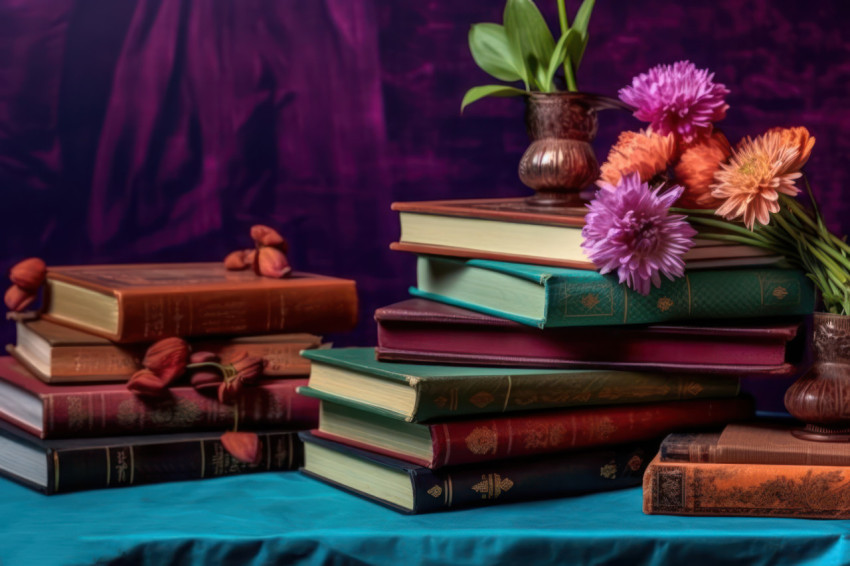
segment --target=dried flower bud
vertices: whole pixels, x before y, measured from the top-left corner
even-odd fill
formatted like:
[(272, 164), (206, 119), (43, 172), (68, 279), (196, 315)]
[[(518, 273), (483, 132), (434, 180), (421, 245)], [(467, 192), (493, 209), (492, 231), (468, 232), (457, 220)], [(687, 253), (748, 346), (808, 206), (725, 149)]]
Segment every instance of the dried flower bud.
[(143, 366), (156, 374), (164, 381), (166, 385), (170, 383), (185, 372), (190, 350), (188, 343), (179, 337), (173, 337), (158, 341), (149, 347), (142, 362)]
[(285, 239), (274, 229), (263, 225), (254, 225), (251, 229), (251, 237), (258, 246), (271, 246), (279, 248), (285, 254), (288, 250), (288, 246)]
[(46, 265), (44, 261), (39, 258), (33, 257), (21, 261), (11, 268), (10, 273), (10, 279), (14, 284), (27, 291), (34, 293), (43, 285), (46, 275)]
[(142, 369), (133, 374), (127, 384), (127, 388), (136, 395), (147, 396), (160, 396), (166, 390), (167, 384), (164, 380), (148, 369)]
[(239, 397), (245, 385), (253, 384), (261, 374), (265, 364), (264, 359), (259, 357), (249, 356), (245, 352), (243, 355), (232, 362), (230, 367), (234, 373), (225, 377), (219, 386), (218, 393), (218, 398), (221, 403), (228, 404), (235, 403)]
[(37, 297), (37, 293), (33, 293), (21, 288), (17, 285), (12, 285), (6, 292), (4, 296), (4, 302), (6, 306), (10, 311), (19, 312), (27, 308)]
[(256, 251), (255, 249), (248, 249), (246, 250), (238, 250), (230, 253), (224, 260), (224, 265), (227, 270), (242, 270), (251, 266), (254, 262)]
[(223, 381), (222, 376), (217, 372), (209, 370), (197, 370), (191, 375), (190, 384), (199, 392), (208, 396), (218, 396), (218, 390)]
[(250, 432), (238, 432), (230, 431), (224, 433), (221, 437), (221, 441), (223, 446), (233, 457), (242, 462), (254, 465), (259, 464), (262, 456), (258, 434)]
[(282, 251), (276, 248), (263, 246), (259, 248), (254, 270), (256, 274), (272, 278), (281, 278), (287, 275), (291, 272), (291, 268), (285, 255)]
[(234, 359), (231, 364), (237, 373), (235, 378), (247, 384), (253, 384), (262, 373), (265, 366), (265, 361), (263, 357), (250, 356), (243, 352), (241, 356)]

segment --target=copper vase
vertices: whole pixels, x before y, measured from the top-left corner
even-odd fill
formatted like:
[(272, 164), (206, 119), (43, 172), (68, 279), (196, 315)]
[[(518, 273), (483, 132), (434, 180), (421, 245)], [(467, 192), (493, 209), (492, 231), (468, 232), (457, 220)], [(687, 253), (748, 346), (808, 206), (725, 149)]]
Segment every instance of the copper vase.
[(813, 364), (809, 371), (794, 383), (785, 394), (785, 406), (789, 413), (806, 424), (805, 428), (794, 432), (795, 436), (809, 440), (841, 442), (850, 440), (850, 316), (815, 312), (813, 320)]
[(526, 97), (526, 123), (528, 134), (532, 142), (523, 155), (519, 165), (519, 177), (523, 183), (536, 191), (535, 195), (528, 198), (529, 204), (550, 207), (569, 207), (582, 205), (581, 192), (592, 184), (599, 176), (599, 168), (592, 145), (598, 129), (597, 110), (615, 108), (630, 110), (629, 106), (617, 100), (586, 93), (567, 92), (545, 93), (535, 92)]

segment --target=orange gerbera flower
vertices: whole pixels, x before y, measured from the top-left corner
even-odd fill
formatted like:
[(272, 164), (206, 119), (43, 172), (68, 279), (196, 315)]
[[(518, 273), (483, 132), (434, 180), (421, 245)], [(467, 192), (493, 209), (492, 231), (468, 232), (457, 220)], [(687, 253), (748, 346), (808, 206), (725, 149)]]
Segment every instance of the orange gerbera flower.
[(639, 132), (626, 131), (621, 133), (616, 144), (611, 148), (606, 161), (601, 168), (601, 181), (616, 186), (623, 176), (633, 173), (639, 173), (641, 182), (646, 182), (659, 173), (665, 170), (674, 157), (676, 149), (676, 142), (673, 133), (663, 136), (648, 130), (643, 130)]
[(791, 147), (797, 147), (799, 151), (799, 155), (796, 161), (791, 168), (795, 170), (800, 170), (808, 160), (816, 139), (811, 136), (808, 130), (804, 127), (783, 128), (777, 127), (770, 130), (764, 135), (769, 136), (779, 136), (782, 144)]
[(768, 225), (771, 214), (780, 211), (779, 200), (780, 193), (795, 197), (800, 192), (794, 181), (801, 176), (799, 169), (807, 160), (814, 142), (805, 128), (789, 130), (772, 130), (753, 140), (748, 137), (742, 140), (729, 162), (721, 165), (720, 170), (715, 173), (715, 183), (711, 185), (713, 197), (726, 200), (715, 212), (729, 220), (743, 216), (746, 227), (752, 229), (756, 221), (763, 225)]
[(677, 204), (685, 208), (716, 208), (723, 203), (711, 195), (711, 185), (714, 181), (714, 175), (720, 167), (732, 154), (732, 149), (726, 137), (719, 131), (715, 130), (710, 137), (704, 138), (689, 147), (683, 152), (679, 161), (675, 168), (676, 181), (684, 187), (685, 191)]

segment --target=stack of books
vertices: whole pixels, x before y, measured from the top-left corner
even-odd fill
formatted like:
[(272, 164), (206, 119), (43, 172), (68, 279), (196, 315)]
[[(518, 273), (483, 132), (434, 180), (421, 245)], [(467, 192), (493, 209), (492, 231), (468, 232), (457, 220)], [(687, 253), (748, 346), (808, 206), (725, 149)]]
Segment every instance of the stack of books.
[(790, 375), (806, 350), (800, 315), (812, 312), (815, 291), (801, 272), (768, 266), (777, 259), (745, 246), (712, 246), (703, 242), (690, 259), (688, 276), (641, 296), (618, 284), (615, 277), (599, 275), (580, 253), (581, 214), (540, 213), (520, 199), (395, 204), (401, 215), (402, 239), (391, 247), (419, 254), (413, 299), (377, 310), (378, 347), (304, 352), (313, 364), (308, 386), (299, 391), (321, 400), (319, 428), (305, 434), (305, 473), (407, 513), (557, 496), (640, 485), (644, 471), (664, 435), (673, 431), (705, 429), (753, 417), (752, 400), (739, 395), (742, 374)]
[[(319, 404), (296, 393), (296, 388), (307, 383), (309, 364), (299, 356), (300, 350), (322, 348), (321, 334), (352, 329), (356, 321), (357, 301), (354, 281), (301, 273), (282, 279), (269, 279), (247, 272), (229, 272), (219, 263), (58, 267), (49, 269), (40, 316), (18, 317), (16, 345), (6, 347), (11, 356), (0, 357), (0, 473), (46, 494), (167, 481), (197, 479), (252, 472), (297, 469), (303, 458), (297, 431), (316, 426)], [(255, 386), (246, 386), (235, 405), (218, 402), (215, 391), (202, 391), (191, 386), (187, 375), (159, 397), (139, 397), (125, 387), (151, 343), (171, 335), (186, 338), (194, 352), (213, 352), (225, 363), (246, 354), (265, 359), (263, 375)], [(239, 431), (256, 431), (259, 441), (259, 462), (245, 463), (230, 454), (220, 440), (223, 433), (237, 426)]]
[(843, 442), (821, 442), (799, 439), (794, 436), (794, 429), (800, 427), (776, 423), (756, 423), (745, 425), (729, 425), (720, 433), (672, 434), (665, 439), (658, 454), (649, 466), (644, 479), (644, 512), (651, 514), (696, 515), (703, 516), (742, 516), (850, 519), (850, 444)]

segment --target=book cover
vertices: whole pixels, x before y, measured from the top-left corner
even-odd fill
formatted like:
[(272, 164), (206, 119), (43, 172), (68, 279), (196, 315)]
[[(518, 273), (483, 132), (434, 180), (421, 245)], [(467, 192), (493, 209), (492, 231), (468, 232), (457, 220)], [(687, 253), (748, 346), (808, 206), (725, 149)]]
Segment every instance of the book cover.
[[(401, 233), (399, 241), (391, 244), (391, 249), (415, 253), (537, 264), (588, 270), (596, 270), (595, 266), (586, 256), (581, 247), (581, 230), (585, 223), (586, 207), (578, 207), (544, 210), (529, 204), (525, 198), (497, 198), (493, 199), (463, 199), (393, 203), (391, 208), (399, 213)], [(756, 247), (699, 239), (684, 257), (690, 269), (736, 265), (751, 265), (775, 262), (782, 258)]]
[(164, 482), (202, 479), (257, 472), (294, 470), (301, 466), (303, 459), (303, 449), (296, 431), (270, 431), (258, 433), (261, 457), (257, 464), (245, 463), (235, 459), (223, 446), (220, 440), (221, 433), (196, 433), (58, 440), (41, 440), (0, 421), (0, 451), (4, 456), (0, 461), (0, 474), (20, 483), (49, 495), (92, 489), (111, 488)]
[(563, 368), (575, 367), (669, 371), (689, 371), (709, 373), (790, 375), (803, 360), (808, 334), (802, 331), (805, 327), (801, 319), (770, 321), (725, 321), (721, 323), (679, 324), (659, 324), (643, 326), (538, 329), (501, 318), (424, 299), (409, 299), (376, 310), (374, 315), (378, 330), (377, 358), (383, 361), (424, 362), (444, 364)]
[(674, 515), (780, 517), (834, 519), (850, 519), (850, 466), (832, 466), (671, 462), (662, 462), (658, 454), (649, 465), (643, 479), (643, 512), (649, 514), (670, 514)]
[(434, 470), (322, 439), (303, 431), (299, 435), (305, 444), (305, 459), (303, 472), (329, 484), (404, 513), (415, 514), (469, 507), (558, 497), (618, 489), (639, 485), (647, 462), (658, 446), (658, 441), (564, 454), (552, 457), (509, 460)]
[[(312, 432), (317, 436), (421, 465), (432, 469), (493, 460), (520, 458), (659, 438), (673, 431), (716, 428), (732, 422), (749, 420), (754, 416), (752, 399), (742, 397), (729, 399), (678, 401), (660, 403), (572, 409), (499, 416), (494, 418), (456, 420), (429, 424), (410, 423), (325, 401), (321, 403), (318, 429)], [(430, 449), (420, 452), (427, 442)]]
[(678, 433), (669, 435), (662, 443), (660, 453), (662, 461), (674, 461), (716, 463), (813, 466), (850, 466), (850, 444), (843, 442), (816, 442), (803, 440), (795, 437), (791, 432), (801, 425), (776, 423), (750, 423), (746, 424), (731, 424), (725, 427), (722, 432), (695, 434)]
[(357, 321), (357, 299), (354, 281), (306, 273), (295, 273), (284, 279), (260, 277), (249, 271), (228, 271), (219, 263), (205, 263), (116, 265), (56, 267), (48, 269), (43, 317), (119, 342), (151, 342), (170, 336), (240, 335), (291, 332), (308, 332), (320, 334), (351, 329)]
[(735, 397), (739, 391), (739, 379), (731, 376), (637, 372), (610, 370), (588, 370), (479, 367), (394, 363), (376, 361), (373, 348), (342, 348), (326, 350), (308, 350), (301, 354), (313, 362), (308, 387), (299, 388), (301, 393), (340, 403), (369, 409), (390, 416), (416, 422), (469, 416), (576, 406), (646, 403), (670, 400)]
[[(139, 369), (149, 343), (118, 344), (101, 337), (41, 319), (17, 321), (17, 345), (7, 345), (7, 351), (27, 367), (36, 376), (48, 383), (73, 383), (115, 381), (127, 381), (132, 374)], [(312, 334), (292, 333), (234, 337), (189, 339), (193, 351), (206, 351), (214, 353), (224, 360), (241, 353), (264, 358), (266, 365), (263, 372), (265, 376), (306, 376), (309, 372), (309, 363), (298, 354), (302, 350), (321, 347), (321, 338)]]
[(644, 296), (618, 283), (617, 275), (589, 271), (482, 260), (463, 261), (432, 256), (420, 256), (417, 265), (417, 286), (409, 290), (414, 296), (446, 303), (541, 328), (575, 326), (619, 325), (705, 319), (728, 319), (804, 315), (814, 312), (815, 288), (802, 270), (776, 268), (699, 270), (686, 272), (683, 277), (673, 280), (663, 280), (661, 286)]
[(162, 398), (148, 399), (136, 396), (120, 383), (49, 385), (34, 377), (11, 357), (3, 356), (0, 360), (0, 418), (40, 438), (55, 438), (113, 436), (199, 430), (223, 431), (232, 429), (236, 418), (240, 427), (273, 429), (283, 427), (306, 428), (315, 427), (318, 416), (318, 403), (314, 400), (297, 394), (296, 389), (307, 384), (307, 378), (261, 380), (256, 386), (246, 387), (237, 405), (225, 405), (189, 386), (172, 387)]

